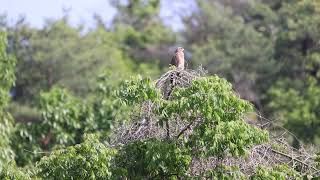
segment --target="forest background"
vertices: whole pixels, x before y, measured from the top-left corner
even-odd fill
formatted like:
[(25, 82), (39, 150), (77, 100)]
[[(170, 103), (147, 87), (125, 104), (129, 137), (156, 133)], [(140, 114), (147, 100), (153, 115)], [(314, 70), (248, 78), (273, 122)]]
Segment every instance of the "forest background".
[[(13, 158), (18, 167), (28, 167), (40, 160), (43, 154), (35, 154), (31, 152), (47, 152), (83, 142), (82, 135), (86, 133), (102, 133), (107, 134), (122, 120), (126, 119), (128, 114), (121, 112), (112, 93), (112, 89), (118, 89), (123, 81), (138, 74), (156, 79), (166, 72), (175, 48), (179, 46), (184, 46), (188, 69), (196, 69), (200, 66), (207, 70), (208, 75), (216, 74), (230, 82), (235, 92), (243, 99), (253, 103), (255, 115), (249, 117), (254, 120), (264, 117), (272, 122), (273, 131), (277, 131), (277, 127), (283, 127), (299, 138), (288, 135), (288, 142), (298, 149), (302, 144), (319, 150), (320, 139), (320, 1), (310, 0), (200, 0), (186, 2), (182, 1), (148, 0), (131, 0), (129, 1), (109, 1), (110, 5), (115, 9), (113, 18), (92, 14), (92, 22), (89, 27), (86, 23), (76, 25), (70, 22), (71, 10), (65, 10), (61, 18), (47, 19), (42, 26), (31, 26), (27, 18), (21, 17), (13, 21), (9, 20), (10, 14), (0, 14), (0, 30), (7, 34), (1, 36), (1, 85), (0, 110), (1, 114), (0, 135), (0, 149), (4, 152), (0, 157), (0, 163)], [(164, 9), (171, 10), (174, 17), (167, 17), (160, 13)]]

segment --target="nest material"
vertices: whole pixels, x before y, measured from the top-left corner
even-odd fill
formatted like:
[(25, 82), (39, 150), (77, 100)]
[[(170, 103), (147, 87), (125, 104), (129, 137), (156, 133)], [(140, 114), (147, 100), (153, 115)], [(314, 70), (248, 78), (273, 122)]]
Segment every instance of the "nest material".
[[(286, 139), (282, 138), (273, 139), (268, 143), (254, 146), (250, 151), (247, 157), (241, 157), (237, 158), (233, 157), (228, 157), (221, 159), (215, 157), (211, 157), (207, 159), (198, 159), (194, 158), (192, 164), (191, 170), (192, 175), (197, 175), (207, 170), (215, 168), (217, 165), (222, 164), (229, 166), (235, 166), (239, 167), (242, 172), (248, 175), (252, 175), (255, 169), (259, 166), (271, 167), (275, 165), (285, 164), (295, 169), (303, 174), (310, 174), (316, 177), (319, 176), (319, 171), (315, 165), (314, 157), (309, 154), (305, 149), (296, 149), (287, 143)], [(275, 146), (281, 147), (281, 149), (276, 149)]]
[[(254, 146), (249, 152), (247, 157), (242, 157), (238, 158), (234, 157), (227, 157), (220, 159), (216, 157), (212, 157), (205, 159), (200, 159), (193, 157), (190, 166), (191, 176), (195, 176), (207, 170), (215, 168), (218, 164), (224, 164), (230, 166), (236, 166), (240, 167), (241, 171), (247, 175), (251, 175), (256, 167), (261, 166), (271, 167), (280, 164), (286, 164), (304, 174), (310, 174), (316, 177), (320, 175), (320, 170), (316, 168), (315, 157), (311, 155), (302, 147), (299, 149), (292, 147), (284, 137), (289, 132), (283, 128), (283, 134), (275, 136), (270, 132), (271, 141), (268, 143)], [(187, 124), (179, 118), (175, 119), (167, 124), (168, 129), (159, 127), (157, 123), (157, 119), (152, 112), (153, 104), (149, 101), (143, 103), (140, 115), (132, 118), (132, 121), (127, 124), (120, 125), (114, 132), (111, 144), (116, 147), (120, 144), (126, 144), (133, 141), (154, 138), (165, 140), (172, 138), (177, 138), (182, 134), (187, 136), (192, 133), (193, 128), (197, 126), (201, 121), (200, 117), (191, 124)], [(170, 94), (175, 87), (187, 87), (195, 79), (204, 76), (207, 72), (201, 67), (196, 70), (173, 70), (169, 71), (160, 77), (156, 82), (156, 87), (160, 89), (164, 98), (170, 100)], [(272, 122), (258, 115), (256, 116), (261, 118), (259, 122), (252, 123), (252, 121), (248, 122), (250, 124), (265, 129), (266, 125), (272, 126)], [(171, 132), (168, 138), (168, 135), (169, 130)]]
[[(115, 147), (118, 144), (126, 144), (132, 141), (141, 140), (152, 138), (163, 139), (167, 139), (168, 137), (166, 130), (158, 126), (156, 118), (152, 112), (153, 104), (149, 101), (142, 103), (142, 106), (140, 116), (133, 116), (131, 120), (128, 124), (123, 124), (116, 128), (112, 137), (112, 143)], [(185, 87), (189, 86), (192, 81), (197, 78), (204, 76), (206, 72), (201, 66), (196, 70), (171, 70), (161, 76), (155, 83), (156, 87), (160, 89), (161, 93), (165, 99), (170, 99), (170, 95), (172, 91), (175, 87)], [(171, 137), (177, 137), (181, 131), (188, 131), (193, 127), (186, 128), (188, 125), (184, 121), (177, 119), (174, 120), (169, 122), (169, 129)]]
[(189, 86), (192, 81), (197, 78), (204, 76), (207, 72), (201, 67), (200, 67), (196, 70), (173, 70), (169, 71), (161, 76), (156, 82), (156, 87), (159, 88), (162, 94), (165, 99), (169, 99), (170, 97), (170, 95), (174, 87), (185, 87)]

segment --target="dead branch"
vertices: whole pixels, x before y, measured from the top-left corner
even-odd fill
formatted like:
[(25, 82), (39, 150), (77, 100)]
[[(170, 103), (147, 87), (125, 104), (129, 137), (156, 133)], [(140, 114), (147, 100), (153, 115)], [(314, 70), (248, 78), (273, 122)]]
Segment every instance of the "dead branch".
[[(192, 156), (192, 161), (190, 164), (190, 175), (198, 175), (207, 170), (213, 169), (214, 168), (221, 163), (230, 166), (238, 166), (242, 172), (250, 176), (258, 166), (263, 166), (270, 167), (281, 164), (287, 164), (303, 173), (309, 173), (315, 176), (320, 173), (320, 170), (316, 168), (315, 157), (309, 154), (309, 152), (302, 147), (298, 149), (296, 149), (289, 144), (285, 137), (288, 133), (295, 137), (294, 134), (282, 127), (278, 127), (281, 131), (279, 135), (275, 136), (270, 133), (270, 141), (269, 143), (257, 145), (251, 148), (246, 158), (242, 157), (238, 158), (234, 157), (226, 157), (222, 159), (218, 159), (217, 157), (212, 157), (201, 159)], [(159, 119), (152, 111), (153, 106), (152, 102), (147, 102), (142, 104), (141, 112), (141, 116), (133, 117), (131, 121), (116, 127), (111, 136), (112, 142), (109, 143), (113, 146), (117, 146), (120, 144), (126, 144), (133, 141), (154, 138), (163, 140), (167, 140), (170, 136), (178, 139), (183, 135), (187, 137), (192, 134), (193, 130), (201, 121), (200, 117), (191, 122), (186, 122), (178, 116), (168, 120), (165, 125), (165, 128), (160, 127), (158, 123)], [(179, 71), (175, 70), (171, 70), (164, 74), (157, 80), (155, 82), (156, 87), (160, 89), (164, 99), (170, 100), (170, 95), (174, 88), (179, 87), (188, 87), (194, 79), (199, 78), (207, 73), (201, 68), (197, 70), (185, 70)], [(259, 122), (247, 120), (247, 122), (250, 124), (266, 130), (272, 131), (268, 129), (274, 121), (269, 120), (263, 117), (259, 114), (255, 114), (257, 118), (261, 118)], [(281, 150), (274, 148), (278, 146)]]

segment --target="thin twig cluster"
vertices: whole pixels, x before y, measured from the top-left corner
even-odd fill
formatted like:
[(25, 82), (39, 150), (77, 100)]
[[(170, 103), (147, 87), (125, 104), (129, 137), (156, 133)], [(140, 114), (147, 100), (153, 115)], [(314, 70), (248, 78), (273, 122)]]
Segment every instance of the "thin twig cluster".
[(291, 167), (304, 174), (311, 174), (318, 177), (319, 170), (315, 167), (314, 157), (308, 153), (305, 149), (296, 149), (287, 143), (286, 139), (282, 138), (273, 139), (273, 137), (269, 143), (254, 146), (250, 151), (247, 157), (241, 157), (237, 158), (233, 157), (226, 157), (222, 159), (215, 157), (204, 159), (200, 159), (194, 158), (192, 164), (192, 175), (196, 175), (207, 170), (215, 168), (218, 165), (223, 164), (229, 166), (235, 166), (240, 167), (240, 171), (250, 176), (258, 166), (271, 167), (275, 165), (286, 164)]
[[(168, 136), (166, 130), (162, 128), (160, 128), (154, 115), (152, 111), (154, 105), (151, 101), (147, 101), (142, 104), (140, 111), (139, 116), (133, 115), (129, 123), (119, 125), (117, 129), (115, 129), (114, 134), (111, 139), (112, 139), (112, 144), (116, 146), (118, 144), (126, 144), (133, 141), (147, 139), (151, 138), (164, 139), (168, 139)], [(164, 99), (170, 99), (170, 95), (174, 87), (188, 87), (193, 80), (206, 74), (206, 72), (201, 66), (196, 70), (171, 70), (161, 76), (155, 83), (156, 87), (159, 88), (162, 94)], [(174, 121), (169, 121), (169, 130), (171, 138), (178, 137), (181, 132), (186, 133), (190, 133), (190, 131), (197, 123), (195, 122), (191, 125), (187, 124), (183, 121), (179, 119), (175, 119)]]
[[(242, 172), (250, 176), (258, 166), (262, 166), (271, 167), (280, 164), (286, 164), (304, 174), (311, 174), (314, 176), (320, 176), (320, 171), (316, 167), (315, 157), (302, 147), (298, 149), (291, 146), (285, 138), (290, 132), (284, 128), (281, 127), (283, 132), (278, 135), (273, 135), (273, 131), (269, 129), (270, 139), (269, 143), (253, 146), (246, 157), (227, 157), (223, 158), (213, 157), (202, 159), (193, 157), (190, 165), (191, 175), (197, 175), (207, 170), (215, 168), (218, 165), (238, 166)], [(141, 112), (139, 116), (132, 117), (132, 121), (126, 124), (119, 125), (114, 131), (112, 144), (116, 146), (139, 140), (154, 138), (165, 140), (173, 140), (177, 139), (182, 135), (188, 136), (192, 131), (201, 121), (200, 117), (193, 122), (188, 124), (184, 121), (178, 118), (167, 122), (170, 124), (167, 124), (168, 129), (160, 127), (157, 123), (158, 121), (152, 111), (154, 105), (151, 101), (147, 101), (142, 104)], [(195, 79), (204, 76), (207, 72), (201, 67), (196, 70), (171, 70), (164, 74), (157, 80), (155, 81), (156, 87), (160, 89), (164, 99), (170, 100), (170, 94), (175, 87), (187, 87)], [(272, 126), (272, 122), (258, 114), (254, 114), (259, 120), (247, 120), (248, 123), (263, 129), (267, 129)]]

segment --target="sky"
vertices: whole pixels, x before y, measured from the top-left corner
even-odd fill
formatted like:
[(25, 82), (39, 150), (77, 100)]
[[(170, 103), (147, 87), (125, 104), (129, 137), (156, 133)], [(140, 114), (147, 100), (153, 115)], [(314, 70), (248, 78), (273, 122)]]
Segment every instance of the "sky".
[[(94, 26), (93, 15), (96, 14), (100, 15), (104, 21), (109, 25), (113, 18), (116, 13), (116, 9), (110, 4), (110, 0), (0, 0), (0, 14), (6, 13), (9, 23), (15, 22), (20, 16), (24, 16), (31, 26), (42, 28), (45, 19), (57, 19), (63, 17), (67, 12), (70, 17), (70, 23), (73, 25), (85, 24), (88, 28)], [(191, 7), (193, 6), (193, 2), (185, 3), (185, 0), (161, 0), (161, 11), (160, 15), (164, 20), (165, 23), (170, 26), (175, 30), (182, 30), (182, 23), (180, 19), (178, 14), (187, 14), (191, 12)]]

